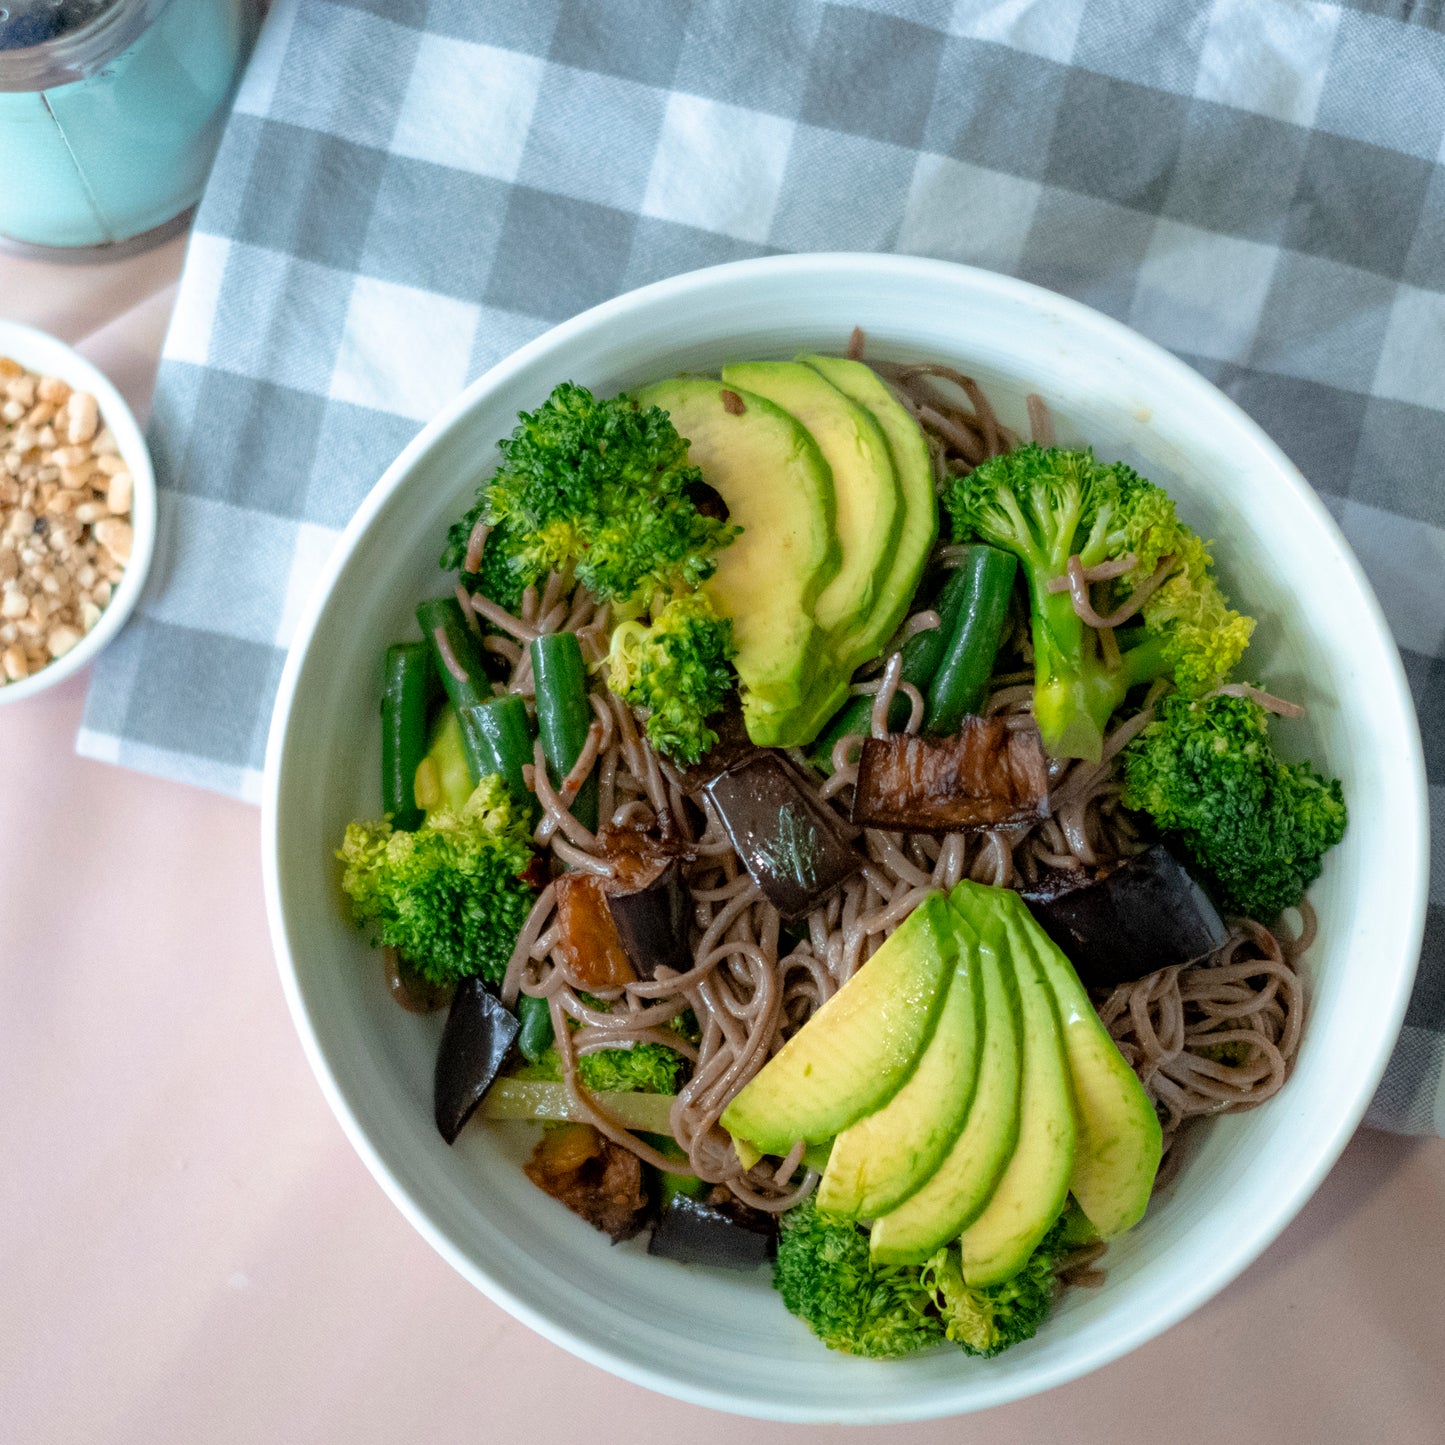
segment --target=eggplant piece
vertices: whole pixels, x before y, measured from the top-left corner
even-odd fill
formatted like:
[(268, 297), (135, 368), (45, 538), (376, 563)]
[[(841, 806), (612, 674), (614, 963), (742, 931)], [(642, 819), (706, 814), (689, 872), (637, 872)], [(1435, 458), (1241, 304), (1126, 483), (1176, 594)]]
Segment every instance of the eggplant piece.
[(440, 1133), (449, 1145), (453, 1143), (496, 1079), (520, 1031), (517, 1019), (487, 990), (481, 978), (474, 976), (462, 980), (456, 987), (438, 1051), (434, 1079), (434, 1118)]
[(1021, 893), (1033, 916), (1069, 959), (1086, 987), (1103, 988), (1138, 979), (1165, 967), (1192, 962), (1222, 946), (1229, 932), (1207, 893), (1168, 849), (1159, 843), (1086, 882), (1063, 870), (1053, 870), (1034, 889)]
[(1038, 821), (1049, 814), (1047, 764), (1036, 728), (1011, 728), (1006, 719), (967, 716), (956, 735), (940, 739), (903, 735), (866, 739), (862, 747), (851, 814), (854, 824), (881, 828), (944, 833), (972, 829), (987, 829)]
[(711, 779), (705, 789), (719, 813), (734, 846), (755, 882), (785, 919), (796, 919), (812, 911), (865, 864), (863, 856), (849, 843), (836, 819), (801, 787), (794, 773), (776, 755), (761, 753)]
[(638, 886), (620, 889), (615, 883), (604, 894), (618, 937), (639, 979), (652, 980), (659, 966), (683, 972), (693, 966), (688, 934), (691, 906), (683, 884), (680, 864), (675, 857), (655, 863), (652, 878)]
[(573, 982), (585, 988), (620, 987), (635, 980), (636, 975), (605, 900), (605, 880), (598, 875), (573, 872), (556, 878), (557, 940)]
[(523, 1169), (533, 1184), (618, 1243), (635, 1235), (645, 1226), (649, 1205), (641, 1163), (635, 1154), (609, 1140), (588, 1123), (566, 1123), (545, 1132)]
[(776, 1254), (777, 1230), (776, 1217), (745, 1207), (729, 1196), (718, 1201), (719, 1190), (714, 1190), (706, 1201), (681, 1193), (675, 1194), (652, 1233), (647, 1250), (650, 1255), (719, 1268), (751, 1269), (765, 1263)]

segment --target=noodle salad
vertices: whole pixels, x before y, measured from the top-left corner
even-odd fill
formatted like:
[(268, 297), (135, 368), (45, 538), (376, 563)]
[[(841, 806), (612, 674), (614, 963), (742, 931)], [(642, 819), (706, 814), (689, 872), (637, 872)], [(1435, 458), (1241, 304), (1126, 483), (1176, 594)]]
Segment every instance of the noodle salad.
[(354, 918), (381, 947), (389, 990), (405, 1009), (447, 1011), (435, 1068), (436, 1125), (450, 1144), (472, 1120), (532, 1120), (538, 1136), (525, 1172), (540, 1189), (617, 1241), (646, 1233), (649, 1254), (707, 1268), (770, 1268), (783, 1303), (833, 1349), (886, 1358), (944, 1344), (989, 1357), (1036, 1333), (1061, 1289), (1101, 1284), (1107, 1240), (1135, 1225), (1177, 1165), (1191, 1120), (1261, 1105), (1287, 1082), (1305, 1020), (1298, 964), (1315, 931), (1305, 891), (1346, 826), (1340, 784), (1274, 753), (1273, 728), (1303, 709), (1239, 678), (1254, 625), (1219, 590), (1208, 545), (1180, 521), (1166, 492), (1122, 464), (1058, 446), (1042, 400), (1028, 398), (1029, 440), (1005, 426), (973, 379), (944, 365), (867, 363), (856, 331), (845, 355), (743, 363), (605, 400), (565, 382), (520, 422), (441, 555), (448, 587), (416, 607), (421, 638), (388, 648), (382, 696), (382, 818), (350, 824), (337, 856)]

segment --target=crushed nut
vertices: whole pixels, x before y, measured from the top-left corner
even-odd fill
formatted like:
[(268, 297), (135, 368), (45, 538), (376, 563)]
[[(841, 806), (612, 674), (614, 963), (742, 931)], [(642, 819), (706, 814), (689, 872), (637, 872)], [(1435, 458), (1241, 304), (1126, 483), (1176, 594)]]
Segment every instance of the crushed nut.
[(133, 546), (132, 510), (133, 478), (92, 394), (72, 390), (61, 378), (33, 374), (11, 359), (0, 355), (0, 650), (0, 686), (27, 678), (70, 651), (94, 628), (111, 600)]

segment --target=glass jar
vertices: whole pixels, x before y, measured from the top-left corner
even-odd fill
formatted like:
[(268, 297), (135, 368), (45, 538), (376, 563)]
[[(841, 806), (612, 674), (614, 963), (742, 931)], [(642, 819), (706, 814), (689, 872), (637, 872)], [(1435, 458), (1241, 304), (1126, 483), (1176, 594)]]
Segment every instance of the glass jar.
[(126, 253), (167, 234), (200, 198), (255, 26), (254, 0), (0, 0), (0, 239), (28, 246)]

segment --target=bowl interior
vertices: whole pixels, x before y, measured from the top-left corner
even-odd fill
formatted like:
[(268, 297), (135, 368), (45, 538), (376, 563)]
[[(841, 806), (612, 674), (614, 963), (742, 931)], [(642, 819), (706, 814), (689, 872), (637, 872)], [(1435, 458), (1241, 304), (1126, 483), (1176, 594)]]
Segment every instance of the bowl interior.
[[(1417, 734), (1398, 659), (1361, 573), (1323, 508), (1281, 454), (1241, 413), (1186, 367), (1096, 313), (1025, 285), (956, 266), (882, 258), (810, 257), (748, 263), (659, 284), (557, 328), (484, 378), (402, 456), (353, 523), (290, 660), (272, 733), (264, 830), (269, 901), (283, 979), (316, 1073), (357, 1148), (406, 1214), (457, 1268), (532, 1325), (590, 1360), (658, 1389), (723, 1408), (786, 1419), (876, 1422), (945, 1415), (1023, 1396), (1083, 1372), (1146, 1340), (1222, 1287), (1278, 1233), (1323, 1176), (1364, 1110), (1399, 1025), (1418, 947), (1423, 901), (1423, 786)], [(1023, 428), (1029, 390), (1047, 400), (1061, 440), (1125, 459), (1170, 489), (1193, 524), (1215, 540), (1226, 589), (1260, 624), (1252, 660), (1276, 690), (1309, 704), (1308, 720), (1285, 728), (1295, 746), (1341, 777), (1352, 809), (1350, 830), (1314, 891), (1321, 931), (1309, 964), (1310, 1014), (1294, 1079), (1266, 1109), (1212, 1121), (1142, 1225), (1109, 1249), (1107, 1288), (1068, 1295), (1038, 1338), (989, 1363), (953, 1351), (883, 1365), (828, 1354), (780, 1306), (764, 1275), (731, 1276), (648, 1258), (636, 1243), (616, 1248), (532, 1187), (514, 1165), (527, 1144), (502, 1130), (474, 1128), (449, 1150), (431, 1125), (430, 1070), (439, 1022), (404, 1014), (388, 1000), (377, 961), (346, 920), (332, 856), (347, 819), (378, 811), (376, 703), (384, 645), (415, 634), (415, 601), (446, 590), (436, 562), (444, 531), (495, 458), (494, 442), (563, 378), (608, 392), (681, 369), (714, 369), (725, 361), (842, 348), (855, 323), (867, 331), (871, 356), (948, 360), (978, 378), (1010, 424)]]
[(0, 686), (0, 704), (18, 701), (65, 679), (88, 664), (122, 627), (138, 599), (150, 565), (156, 534), (156, 496), (153, 467), (144, 437), (132, 411), (107, 377), (70, 346), (45, 332), (17, 323), (0, 320), (0, 356), (8, 356), (35, 373), (58, 376), (74, 389), (95, 395), (104, 425), (110, 428), (133, 479), (132, 522), (133, 535), (132, 552), (124, 573), (99, 621), (72, 650), (22, 681)]

